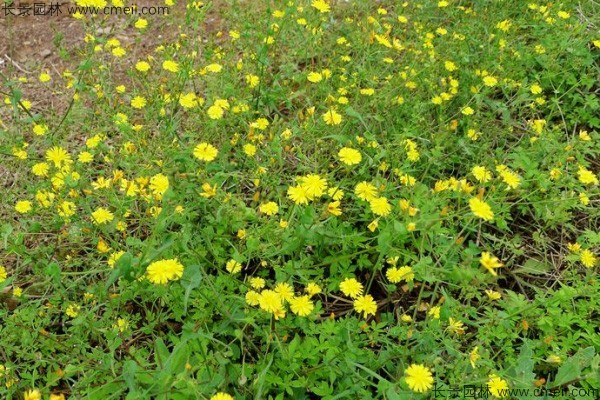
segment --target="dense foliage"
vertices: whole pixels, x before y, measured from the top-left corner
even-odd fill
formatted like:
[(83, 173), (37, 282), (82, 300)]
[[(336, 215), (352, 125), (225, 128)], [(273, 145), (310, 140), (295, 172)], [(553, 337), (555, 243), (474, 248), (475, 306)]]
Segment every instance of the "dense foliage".
[[(518, 398), (504, 389), (591, 389), (600, 387), (598, 252), (600, 248), (599, 134), (600, 8), (595, 2), (447, 1), (226, 1), (169, 5), (182, 11), (162, 18), (176, 21), (176, 40), (163, 42), (150, 32), (160, 17), (120, 16), (128, 25), (121, 32), (104, 28), (112, 19), (75, 14), (85, 30), (71, 70), (41, 69), (32, 77), (18, 71), (4, 76), (0, 132), (3, 179), (0, 236), (0, 391), (2, 398), (177, 399), (346, 399), (424, 399), (474, 384), (495, 397)], [(69, 103), (63, 110), (38, 107), (28, 91), (37, 84)], [(103, 6), (104, 0), (77, 3)]]

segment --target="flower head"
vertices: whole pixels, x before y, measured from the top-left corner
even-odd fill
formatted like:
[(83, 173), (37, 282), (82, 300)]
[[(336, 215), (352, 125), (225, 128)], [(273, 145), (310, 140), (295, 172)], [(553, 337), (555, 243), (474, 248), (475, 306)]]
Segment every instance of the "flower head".
[(180, 279), (183, 275), (184, 266), (176, 259), (166, 259), (153, 262), (147, 268), (147, 275), (149, 281), (155, 284), (165, 284), (170, 281)]
[(486, 221), (492, 221), (494, 217), (494, 214), (490, 206), (485, 202), (476, 197), (474, 197), (469, 200), (469, 204), (470, 208), (474, 215)]
[(503, 266), (503, 265), (499, 260), (499, 259), (488, 252), (483, 252), (480, 259), (480, 264), (490, 272), (493, 276), (497, 276), (497, 274), (495, 270)]
[(375, 315), (377, 308), (377, 304), (371, 295), (368, 294), (363, 296), (359, 296), (354, 300), (353, 305), (355, 310), (359, 313), (363, 313), (363, 317), (366, 318), (370, 315)]
[(354, 278), (347, 278), (340, 283), (340, 289), (344, 295), (348, 296), (352, 298), (355, 298), (363, 294), (363, 285)]
[(355, 165), (360, 163), (362, 159), (362, 154), (357, 150), (352, 148), (344, 147), (338, 151), (338, 156), (343, 163), (347, 165)]
[(405, 371), (405, 380), (408, 385), (410, 389), (416, 392), (423, 393), (427, 392), (433, 385), (434, 380), (432, 375), (430, 369), (420, 364), (411, 364)]
[(193, 151), (193, 155), (197, 158), (203, 161), (209, 162), (215, 159), (218, 153), (218, 151), (215, 147), (210, 144), (204, 142), (197, 145)]

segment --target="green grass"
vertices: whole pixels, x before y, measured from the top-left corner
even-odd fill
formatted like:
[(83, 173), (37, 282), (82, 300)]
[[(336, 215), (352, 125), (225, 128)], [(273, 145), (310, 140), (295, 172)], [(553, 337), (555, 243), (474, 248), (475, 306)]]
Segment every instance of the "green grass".
[[(598, 4), (569, 1), (544, 5), (515, 1), (383, 2), (332, 2), (330, 12), (321, 12), (307, 0), (244, 2), (229, 0), (162, 17), (179, 26), (177, 39), (147, 50), (143, 45), (160, 19), (147, 17), (151, 28), (132, 29), (138, 17), (125, 17), (130, 25), (119, 43), (113, 41), (119, 33), (95, 34), (107, 22), (100, 17), (80, 21), (92, 37), (82, 42), (69, 75), (49, 71), (52, 80), (34, 84), (60, 93), (66, 111), (28, 106), (26, 92), (39, 73), (22, 83), (19, 70), (4, 75), (0, 132), (3, 192), (0, 237), (0, 317), (0, 393), (4, 399), (37, 399), (35, 390), (74, 399), (209, 399), (221, 391), (239, 399), (426, 399), (465, 385), (488, 386), (497, 398), (502, 388), (529, 389), (529, 397), (508, 393), (504, 398), (533, 398), (533, 390), (578, 391), (579, 398), (596, 398), (600, 386), (598, 337), (600, 220), (598, 87), (600, 48)], [(415, 364), (432, 373), (422, 394), (409, 376)], [(359, 151), (358, 163), (346, 165), (338, 154), (343, 147)], [(219, 151), (202, 160), (197, 145), (207, 143)], [(352, 277), (363, 287), (360, 297), (344, 287)], [(355, 189), (368, 182), (374, 192), (365, 196)], [(140, 60), (150, 64), (146, 73), (135, 69)], [(164, 61), (176, 61), (178, 70), (165, 70)]]

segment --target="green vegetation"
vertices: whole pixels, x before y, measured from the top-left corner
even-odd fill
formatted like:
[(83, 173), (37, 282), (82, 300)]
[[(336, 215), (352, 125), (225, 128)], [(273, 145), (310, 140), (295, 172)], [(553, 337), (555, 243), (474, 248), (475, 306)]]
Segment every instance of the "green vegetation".
[[(476, 385), (496, 398), (536, 398), (508, 393), (505, 389), (581, 390), (578, 398), (598, 398), (590, 390), (600, 387), (600, 283), (597, 278), (600, 243), (599, 139), (600, 7), (594, 2), (531, 3), (518, 1), (227, 1), (215, 3), (190, 2), (168, 17), (180, 28), (175, 40), (161, 41), (151, 32), (159, 17), (128, 16), (126, 33), (101, 29), (108, 21), (101, 16), (80, 16), (86, 33), (70, 71), (41, 70), (26, 77), (19, 71), (3, 76), (0, 139), (3, 202), (0, 207), (0, 395), (8, 399), (349, 399), (428, 399), (464, 385)], [(64, 110), (36, 107), (26, 88), (33, 80), (65, 103)], [(103, 1), (77, 1), (83, 5), (102, 5)]]

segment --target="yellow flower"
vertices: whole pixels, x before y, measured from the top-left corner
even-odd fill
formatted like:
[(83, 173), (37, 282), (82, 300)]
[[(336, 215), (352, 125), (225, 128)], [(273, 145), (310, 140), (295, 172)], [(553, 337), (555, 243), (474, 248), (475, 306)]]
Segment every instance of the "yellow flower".
[(531, 93), (537, 95), (542, 93), (542, 88), (541, 86), (537, 84), (533, 84), (530, 88)]
[(15, 206), (15, 210), (20, 213), (23, 214), (28, 213), (32, 208), (32, 202), (27, 200), (21, 200), (23, 201), (18, 201)]
[(307, 78), (310, 82), (315, 83), (320, 82), (323, 78), (322, 74), (318, 72), (310, 72), (307, 77)]
[(202, 188), (203, 192), (199, 195), (205, 198), (210, 198), (215, 196), (217, 192), (216, 190), (217, 186), (216, 184), (212, 186), (207, 182), (205, 182), (202, 186)]
[(506, 169), (502, 171), (501, 170), (500, 175), (503, 181), (508, 185), (510, 189), (514, 189), (516, 188), (520, 185), (521, 181), (520, 176), (515, 173), (507, 169)]
[(162, 65), (163, 69), (164, 69), (171, 72), (176, 73), (179, 71), (179, 65), (177, 62), (170, 60), (165, 60)]
[(372, 212), (376, 215), (381, 216), (387, 216), (391, 211), (391, 206), (388, 201), (386, 197), (380, 197), (376, 198), (369, 199), (369, 204)]
[(493, 290), (486, 290), (485, 292), (488, 297), (491, 301), (499, 300), (501, 297), (501, 293), (498, 292)]
[(328, 203), (327, 210), (328, 213), (335, 216), (338, 216), (342, 214), (342, 211), (340, 207), (340, 201), (335, 201)]
[(63, 217), (67, 218), (75, 214), (76, 207), (74, 203), (69, 201), (64, 201), (58, 205), (58, 214)]
[(476, 346), (469, 354), (469, 358), (472, 368), (475, 368), (476, 363), (480, 356), (478, 352), (478, 346)]
[(260, 292), (259, 303), (260, 308), (264, 310), (273, 314), (283, 309), (283, 300), (281, 296), (276, 292), (272, 290), (267, 289)]
[(378, 227), (378, 219), (376, 219), (369, 223), (368, 228), (371, 232), (374, 232)]
[(344, 295), (348, 296), (352, 298), (356, 298), (361, 295), (362, 295), (363, 291), (363, 285), (354, 278), (347, 278), (340, 283), (340, 289)]
[(246, 303), (251, 306), (254, 306), (259, 305), (260, 301), (260, 294), (254, 290), (250, 290), (246, 293), (245, 297)]
[(117, 262), (125, 253), (124, 251), (116, 251), (118, 252), (113, 252), (109, 257), (107, 261), (108, 266), (113, 269)]
[(582, 166), (579, 166), (578, 172), (577, 173), (579, 181), (584, 184), (595, 185), (599, 183), (598, 179), (593, 172), (589, 170)]
[(308, 296), (303, 296), (295, 297), (290, 300), (290, 308), (293, 313), (300, 316), (306, 316), (310, 314), (314, 308), (314, 304), (313, 303)]
[(338, 201), (342, 199), (344, 195), (344, 192), (340, 189), (337, 187), (330, 187), (327, 193), (333, 200)]
[(179, 104), (184, 108), (188, 109), (196, 107), (198, 104), (198, 100), (196, 94), (192, 92), (188, 93), (180, 96), (179, 100)]
[(243, 147), (244, 153), (249, 156), (251, 157), (255, 155), (257, 150), (255, 145), (251, 144), (245, 144)]
[(411, 390), (420, 393), (424, 393), (428, 391), (433, 385), (434, 380), (432, 375), (430, 369), (420, 364), (411, 364), (405, 371), (405, 380)]
[(287, 192), (287, 197), (299, 205), (304, 205), (308, 204), (308, 200), (309, 200), (306, 187), (300, 186), (289, 186)]
[(234, 400), (234, 398), (230, 395), (226, 393), (222, 392), (218, 392), (209, 399), (212, 400)]
[(137, 20), (134, 25), (135, 27), (136, 28), (141, 30), (146, 28), (148, 25), (148, 21), (145, 19), (141, 18)]
[(560, 356), (556, 355), (551, 355), (547, 357), (546, 362), (554, 364), (558, 364), (562, 363), (562, 360)]
[(468, 106), (461, 110), (461, 113), (464, 115), (469, 116), (474, 114), (474, 109)]
[(265, 282), (266, 283), (264, 279), (259, 277), (254, 277), (250, 279), (250, 285), (255, 289), (261, 289), (265, 286)]
[(330, 12), (330, 7), (326, 0), (313, 0), (311, 4), (312, 7), (316, 9), (320, 12), (322, 13), (326, 13)]
[(323, 114), (323, 119), (327, 125), (338, 125), (340, 124), (342, 120), (342, 116), (333, 109), (329, 109), (326, 113)]
[(366, 318), (370, 315), (375, 315), (377, 308), (377, 304), (371, 295), (368, 294), (363, 296), (357, 296), (353, 303), (354, 309), (357, 313), (363, 313), (363, 317)]
[(593, 252), (588, 249), (586, 249), (580, 252), (580, 260), (583, 265), (588, 268), (592, 268), (598, 260), (595, 256)]
[(492, 76), (488, 75), (483, 78), (483, 82), (485, 86), (491, 87), (495, 86), (498, 82), (498, 79)]
[[(44, 124), (34, 124), (33, 129), (34, 134), (40, 136), (41, 136), (46, 134), (48, 130), (48, 126)], [(581, 132), (580, 135), (581, 137)]]
[(355, 188), (355, 195), (362, 200), (368, 201), (377, 197), (377, 188), (371, 183), (364, 181), (358, 184)]
[(153, 262), (147, 268), (146, 273), (150, 282), (156, 284), (165, 284), (170, 281), (179, 279), (183, 276), (184, 266), (179, 262), (177, 258), (172, 259), (165, 259)]
[(24, 399), (25, 400), (41, 400), (42, 398), (42, 396), (39, 390), (37, 389), (32, 389), (27, 391), (23, 393)]
[(269, 121), (265, 118), (260, 118), (255, 121), (251, 123), (251, 127), (261, 130), (265, 130), (269, 125)]
[(79, 305), (75, 304), (70, 304), (67, 308), (65, 312), (66, 315), (72, 318), (73, 318), (77, 317), (81, 308)]
[(450, 316), (449, 321), (448, 331), (452, 333), (457, 335), (461, 335), (465, 333), (465, 330), (464, 323), (459, 320), (456, 320), (451, 317)]
[(197, 158), (203, 161), (209, 162), (215, 159), (218, 153), (218, 151), (215, 147), (210, 144), (204, 142), (197, 145), (193, 151), (193, 155)]
[(224, 114), (224, 109), (217, 105), (212, 105), (207, 111), (209, 118), (217, 120), (222, 118)]
[(131, 101), (131, 106), (136, 109), (141, 109), (145, 107), (147, 103), (146, 99), (144, 97), (140, 96), (135, 96)]
[(352, 148), (344, 147), (338, 151), (338, 156), (341, 161), (347, 165), (354, 165), (360, 163), (362, 159), (362, 154), (357, 150)]
[(409, 282), (414, 280), (414, 274), (413, 269), (409, 266), (404, 266), (399, 268), (395, 267), (388, 268), (386, 272), (386, 276), (391, 283), (398, 283), (403, 280)]
[(0, 283), (7, 279), (8, 274), (4, 266), (0, 265)]
[(279, 207), (276, 203), (271, 201), (271, 202), (264, 203), (259, 206), (259, 211), (269, 216), (271, 216), (275, 214), (279, 211)]
[(110, 211), (105, 208), (101, 207), (98, 207), (92, 214), (92, 219), (95, 224), (99, 225), (113, 220), (114, 216)]
[(249, 87), (252, 88), (256, 87), (260, 83), (260, 79), (258, 76), (254, 75), (246, 75), (245, 80)]
[(45, 154), (47, 160), (54, 163), (55, 167), (59, 168), (64, 164), (71, 164), (71, 158), (69, 154), (63, 148), (59, 147), (53, 147), (47, 150)]
[(491, 379), (486, 383), (490, 393), (495, 397), (500, 398), (508, 396), (508, 384), (506, 380), (502, 379), (496, 375), (492, 374), (489, 378)]
[(233, 259), (230, 259), (226, 264), (226, 269), (229, 273), (234, 274), (235, 274), (241, 271), (242, 267), (241, 263)]
[(322, 178), (316, 174), (310, 174), (300, 178), (300, 182), (302, 186), (305, 189), (307, 198), (310, 200), (321, 197), (324, 193), (327, 188), (327, 183), (326, 179)]
[(322, 290), (320, 286), (312, 282), (306, 286), (305, 291), (311, 296), (313, 296), (322, 292)]
[(471, 171), (473, 175), (474, 175), (478, 182), (484, 183), (487, 182), (492, 179), (492, 175), (490, 171), (488, 171), (485, 167), (481, 166), (475, 166)]
[(279, 294), (283, 301), (290, 301), (294, 296), (294, 292), (293, 288), (289, 283), (285, 282), (280, 282), (275, 286), (274, 291)]
[(502, 262), (501, 264), (499, 260), (499, 259), (488, 252), (483, 252), (480, 259), (480, 264), (490, 272), (493, 276), (497, 276), (495, 269), (497, 269), (503, 266)]
[(475, 197), (469, 200), (469, 204), (470, 208), (474, 215), (487, 221), (492, 221), (494, 217), (494, 214), (490, 206), (485, 202)]
[(439, 319), (440, 317), (441, 306), (434, 306), (428, 311), (428, 315), (435, 319)]
[(169, 178), (161, 173), (155, 175), (150, 178), (150, 189), (154, 195), (160, 198), (168, 190), (169, 186)]

